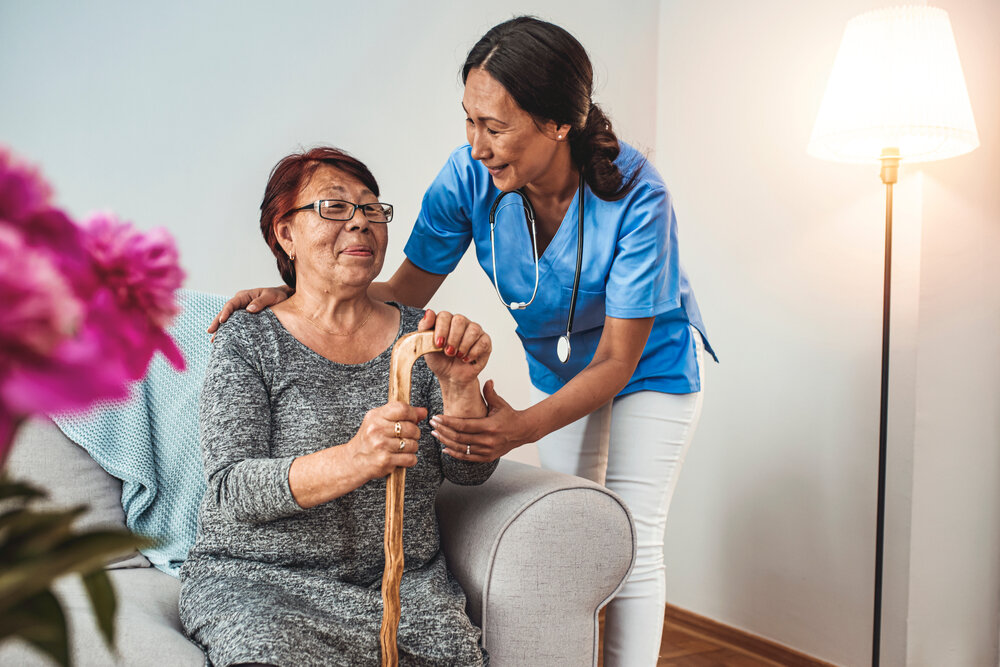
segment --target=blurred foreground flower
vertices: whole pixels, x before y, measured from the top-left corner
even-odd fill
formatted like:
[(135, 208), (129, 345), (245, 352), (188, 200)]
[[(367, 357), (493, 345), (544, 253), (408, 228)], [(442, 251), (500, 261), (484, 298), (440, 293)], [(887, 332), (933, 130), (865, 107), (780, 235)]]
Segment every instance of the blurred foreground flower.
[[(162, 228), (144, 233), (108, 214), (98, 214), (79, 226), (50, 202), (51, 189), (36, 169), (19, 162), (0, 145), (0, 469), (6, 460), (18, 424), (29, 415), (84, 410), (99, 401), (126, 398), (130, 383), (141, 378), (157, 349), (178, 369), (184, 369), (183, 356), (165, 330), (178, 311), (173, 295), (184, 279), (172, 237)], [(115, 595), (102, 566), (109, 557), (150, 543), (123, 530), (105, 530), (75, 533), (70, 525), (85, 509), (35, 511), (31, 504), (45, 493), (0, 477), (0, 641), (18, 635), (66, 666), (70, 661), (68, 633), (62, 606), (50, 590), (53, 580), (68, 573), (80, 573), (103, 635), (113, 646)]]
[(110, 214), (98, 214), (79, 227), (50, 203), (50, 189), (35, 169), (19, 164), (7, 151), (0, 147), (0, 465), (5, 460), (17, 423), (28, 415), (86, 409), (97, 401), (127, 397), (130, 381), (141, 379), (154, 353), (159, 349), (178, 370), (184, 367), (183, 357), (165, 330), (178, 310), (173, 296), (184, 277), (173, 240), (165, 230), (156, 229), (144, 234)]

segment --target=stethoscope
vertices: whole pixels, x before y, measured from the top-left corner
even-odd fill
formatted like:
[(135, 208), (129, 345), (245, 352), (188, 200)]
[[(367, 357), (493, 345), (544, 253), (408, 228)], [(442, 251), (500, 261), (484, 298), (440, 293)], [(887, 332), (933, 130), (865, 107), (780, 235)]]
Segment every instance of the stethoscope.
[[(489, 216), (493, 281), (498, 297), (505, 306), (511, 310), (523, 310), (533, 302), (537, 293), (539, 278), (539, 270), (534, 209), (530, 201), (520, 188), (510, 192), (501, 192), (494, 201)], [(500, 292), (497, 277), (494, 231), (496, 223), (495, 216), (502, 199), (509, 194), (515, 194), (520, 197), (531, 228), (535, 274), (535, 282), (533, 292), (528, 302), (507, 301)], [(557, 341), (557, 356), (561, 363), (567, 363), (571, 353), (570, 339), (580, 278), (581, 274), (584, 237), (584, 200), (583, 195), (584, 179), (581, 171), (580, 177), (578, 211), (578, 237), (576, 266), (566, 331)]]

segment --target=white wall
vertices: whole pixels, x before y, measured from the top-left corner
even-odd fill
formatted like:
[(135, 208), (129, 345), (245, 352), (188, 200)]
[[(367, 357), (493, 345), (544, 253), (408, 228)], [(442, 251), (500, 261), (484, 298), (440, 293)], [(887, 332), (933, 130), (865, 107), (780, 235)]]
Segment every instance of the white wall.
[[(671, 1), (661, 3), (660, 88), (656, 161), (674, 192), (681, 224), (682, 252), (723, 364), (709, 369), (704, 415), (667, 523), (668, 601), (838, 664), (857, 665), (870, 661), (879, 382), (884, 195), (877, 168), (820, 162), (804, 152), (844, 27), (853, 15), (892, 3), (855, 0), (804, 3), (782, 0), (748, 3)], [(997, 135), (1000, 16), (995, 2), (958, 0), (941, 4), (951, 15), (983, 146), (971, 155), (917, 169), (904, 166), (895, 194), (888, 526), (882, 662), (891, 665), (996, 665), (1000, 570), (997, 562), (1000, 429), (998, 425), (1000, 278)]]
[(916, 391), (916, 434), (913, 459), (913, 490), (908, 637), (908, 663), (912, 665), (996, 665), (1000, 588), (1000, 374), (1000, 87), (1000, 4), (992, 0), (941, 0), (940, 6), (949, 11), (976, 118), (981, 147), (966, 157), (924, 166), (924, 207)]
[[(544, 3), (509, 1), (484, 4), (446, 1), (372, 3), (312, 0), (280, 5), (265, 1), (138, 3), (118, 2), (1, 2), (0, 13), (0, 141), (42, 166), (63, 205), (76, 215), (107, 208), (145, 228), (163, 224), (176, 235), (190, 288), (228, 294), (242, 288), (280, 283), (273, 258), (258, 232), (259, 203), (269, 170), (278, 159), (298, 147), (327, 142), (353, 152), (373, 169), (386, 199), (396, 205), (383, 279), (396, 269), (424, 191), (452, 149), (465, 142), (459, 70), (469, 49), (490, 26), (515, 15), (533, 12), (572, 31), (589, 50), (595, 66), (597, 100), (605, 105), (626, 139), (649, 149), (655, 142), (655, 89), (646, 84), (655, 64), (657, 0), (632, 2), (629, 11), (608, 16), (603, 2), (563, 0)], [(508, 315), (470, 253), (429, 306), (466, 313), (484, 324), (496, 341), (488, 372), (499, 392), (518, 408), (527, 406), (527, 367)], [(515, 458), (538, 461), (532, 446), (517, 451)]]
[(862, 9), (861, 3), (739, 2), (665, 2), (661, 7), (660, 94), (656, 162), (673, 191), (680, 221), (681, 250), (722, 364), (709, 366), (702, 420), (678, 488), (667, 527), (668, 601), (839, 664), (864, 664), (869, 639), (879, 379), (881, 304), (881, 196), (877, 171), (826, 164), (806, 156), (805, 149), (846, 19)]

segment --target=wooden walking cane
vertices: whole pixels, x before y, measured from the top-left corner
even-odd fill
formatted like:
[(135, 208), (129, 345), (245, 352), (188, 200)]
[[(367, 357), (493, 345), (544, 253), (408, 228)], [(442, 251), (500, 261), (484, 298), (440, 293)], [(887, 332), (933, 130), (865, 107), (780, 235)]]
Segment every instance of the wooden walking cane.
[[(381, 650), (381, 663), (383, 667), (398, 667), (397, 634), (401, 608), (400, 601), (400, 582), (404, 567), (404, 557), (402, 540), (403, 510), (406, 468), (398, 467), (388, 476), (386, 492), (386, 515), (384, 541), (385, 564), (382, 583), (383, 616), (380, 634)], [(390, 381), (388, 400), (409, 403), (410, 399), (412, 366), (418, 358), (430, 352), (441, 351), (434, 344), (434, 330), (422, 332), (415, 332), (402, 336), (394, 345), (391, 356)]]

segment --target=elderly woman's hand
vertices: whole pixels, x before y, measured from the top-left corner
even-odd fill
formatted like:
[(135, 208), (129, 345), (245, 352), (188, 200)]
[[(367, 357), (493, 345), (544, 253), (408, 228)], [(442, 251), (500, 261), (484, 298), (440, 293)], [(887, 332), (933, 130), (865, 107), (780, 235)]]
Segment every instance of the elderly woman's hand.
[(418, 327), (419, 332), (434, 329), (436, 346), (443, 348), (442, 352), (428, 354), (423, 358), (442, 384), (466, 385), (475, 381), (488, 362), (492, 349), (492, 343), (489, 335), (484, 332), (481, 326), (462, 315), (442, 311), (436, 314), (431, 310), (427, 310)]
[(420, 434), (418, 423), (427, 418), (427, 409), (395, 401), (368, 411), (356, 435), (347, 443), (352, 453), (351, 459), (361, 475), (366, 480), (384, 477), (398, 467), (412, 467), (416, 465)]

